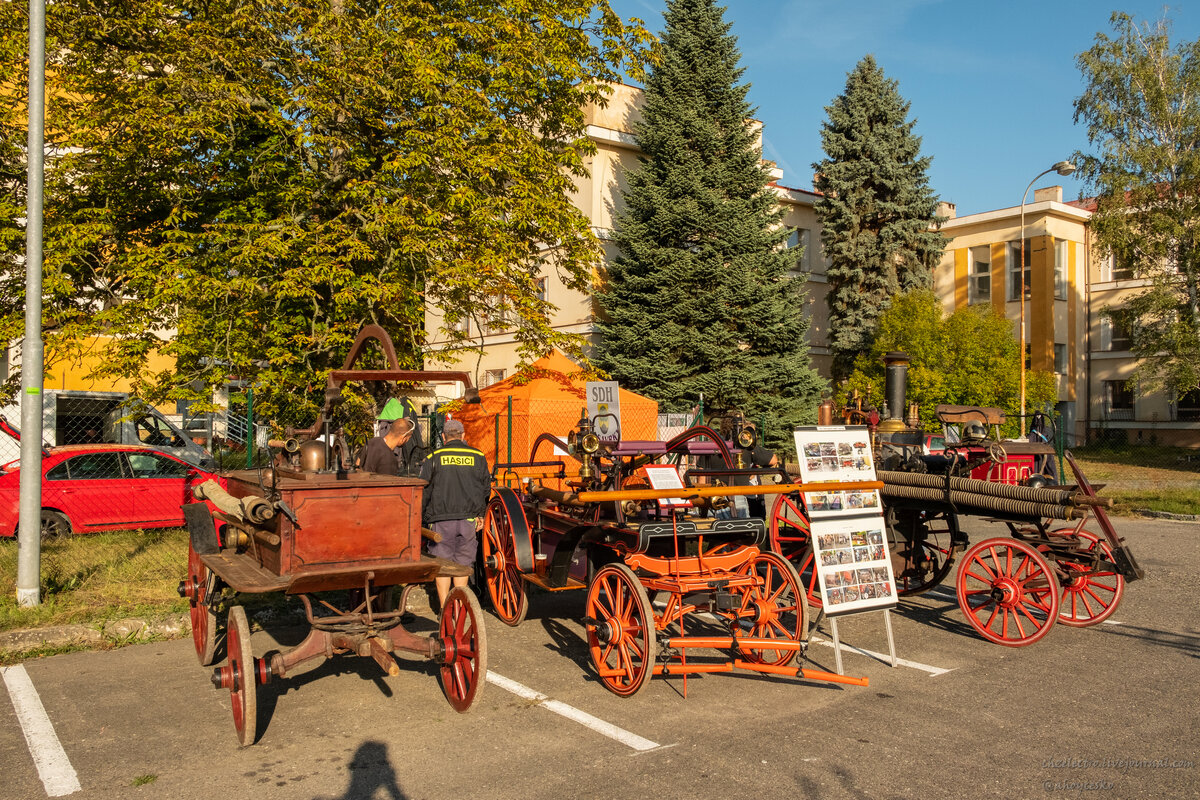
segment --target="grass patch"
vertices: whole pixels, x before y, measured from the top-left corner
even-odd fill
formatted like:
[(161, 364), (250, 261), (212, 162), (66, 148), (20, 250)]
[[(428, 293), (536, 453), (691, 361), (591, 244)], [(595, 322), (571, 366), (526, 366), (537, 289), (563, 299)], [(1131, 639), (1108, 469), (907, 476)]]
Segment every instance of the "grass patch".
[(157, 775), (148, 774), (135, 777), (132, 783), (132, 786), (137, 787), (154, 783), (157, 779)]
[(188, 602), (180, 598), (176, 590), (179, 581), (186, 576), (187, 532), (181, 528), (145, 532), (135, 531), (79, 535), (43, 542), (41, 558), (41, 605), (33, 608), (18, 607), (15, 596), (18, 562), (18, 548), (15, 540), (0, 541), (0, 586), (8, 588), (0, 594), (0, 631), (68, 624), (85, 624), (123, 617), (159, 616), (186, 611)]
[(1193, 449), (1173, 447), (1120, 445), (1094, 445), (1071, 450), (1090, 484), (1105, 484), (1099, 493), (1114, 500), (1114, 512), (1132, 514), (1137, 508), (1181, 514), (1200, 514), (1200, 453)]

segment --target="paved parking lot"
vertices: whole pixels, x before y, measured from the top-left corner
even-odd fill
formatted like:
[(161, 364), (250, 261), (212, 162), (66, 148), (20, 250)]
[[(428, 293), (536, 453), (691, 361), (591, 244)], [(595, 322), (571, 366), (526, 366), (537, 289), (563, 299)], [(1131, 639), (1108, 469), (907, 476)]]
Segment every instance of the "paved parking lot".
[[(487, 616), (491, 680), (473, 711), (459, 716), (446, 704), (430, 664), (404, 660), (400, 675), (388, 679), (371, 659), (336, 658), (298, 677), (259, 689), (260, 742), (249, 749), (237, 747), (225, 692), (212, 689), (187, 640), (139, 645), (108, 652), (78, 653), (31, 661), (3, 674), (11, 696), (26, 676), (62, 756), (14, 705), (0, 702), (0, 798), (38, 798), (81, 787), (70, 797), (271, 798), (414, 798), (711, 797), (946, 798), (977, 797), (1192, 797), (1200, 795), (1196, 688), (1200, 673), (1200, 524), (1118, 519), (1148, 578), (1130, 585), (1111, 622), (1083, 630), (1060, 626), (1030, 648), (1010, 649), (984, 642), (968, 628), (949, 590), (906, 602), (892, 615), (898, 654), (907, 664), (893, 668), (872, 657), (846, 650), (845, 672), (870, 677), (870, 688), (843, 687), (735, 673), (687, 679), (655, 679), (635, 699), (618, 699), (592, 680), (580, 623), (583, 593), (536, 596), (526, 623), (513, 630)], [(842, 619), (843, 642), (868, 651), (887, 652), (882, 614)], [(817, 642), (808, 653), (817, 669), (833, 670), (833, 650)], [(266, 630), (253, 636), (257, 656), (276, 645)], [(972, 541), (1001, 532), (973, 527)], [(433, 628), (432, 618), (421, 617), (416, 627)]]

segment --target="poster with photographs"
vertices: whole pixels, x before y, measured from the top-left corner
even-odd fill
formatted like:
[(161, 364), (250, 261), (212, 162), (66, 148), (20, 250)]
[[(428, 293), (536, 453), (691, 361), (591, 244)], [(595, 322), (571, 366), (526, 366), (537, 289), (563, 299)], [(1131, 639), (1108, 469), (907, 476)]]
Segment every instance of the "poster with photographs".
[[(882, 508), (877, 490), (845, 490), (805, 493), (805, 502), (808, 508), (819, 587), (827, 616), (888, 608), (897, 604), (895, 584), (888, 552)], [(875, 481), (876, 477), (867, 429), (863, 427), (808, 427), (795, 429), (797, 451), (801, 459), (802, 482), (825, 482)]]
[[(794, 430), (794, 434), (803, 482), (876, 481), (874, 460), (869, 441), (869, 433), (865, 427), (828, 426), (824, 427), (802, 427)], [(878, 490), (858, 491), (847, 490), (821, 493), (806, 493), (806, 502), (812, 517), (850, 516), (866, 513), (882, 513)]]
[(828, 616), (893, 607), (897, 600), (882, 515), (878, 514), (853, 518), (847, 517), (811, 521), (821, 596)]

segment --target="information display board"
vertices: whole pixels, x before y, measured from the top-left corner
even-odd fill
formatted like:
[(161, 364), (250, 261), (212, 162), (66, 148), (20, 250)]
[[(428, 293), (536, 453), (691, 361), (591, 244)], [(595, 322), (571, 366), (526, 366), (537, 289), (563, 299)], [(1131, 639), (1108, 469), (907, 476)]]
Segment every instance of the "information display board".
[(586, 386), (587, 409), (588, 417), (594, 421), (596, 432), (601, 441), (610, 442), (618, 441), (620, 437), (620, 406), (618, 381), (587, 381)]
[[(652, 488), (656, 490), (670, 490), (679, 489), (682, 493), (685, 487), (677, 468), (672, 465), (647, 465), (642, 468)], [(691, 507), (691, 502), (682, 498), (664, 498), (658, 500), (659, 507), (671, 509)]]
[[(893, 607), (897, 601), (894, 577), (886, 541), (886, 531), (878, 490), (847, 490), (803, 493), (813, 537), (814, 567), (818, 573), (821, 595), (827, 616)], [(794, 434), (803, 482), (876, 481), (874, 460), (866, 427), (830, 426), (796, 427)]]

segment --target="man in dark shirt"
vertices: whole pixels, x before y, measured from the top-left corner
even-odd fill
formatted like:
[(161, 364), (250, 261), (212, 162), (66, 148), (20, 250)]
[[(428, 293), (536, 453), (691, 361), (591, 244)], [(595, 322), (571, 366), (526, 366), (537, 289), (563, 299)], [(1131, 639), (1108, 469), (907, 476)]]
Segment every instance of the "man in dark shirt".
[[(483, 453), (467, 445), (463, 438), (465, 431), (461, 421), (449, 419), (443, 427), (444, 444), (425, 459), (420, 476), (428, 483), (423, 496), (423, 519), (426, 526), (441, 535), (441, 541), (430, 545), (429, 553), (467, 567), (474, 564), (477, 546), (477, 531), (481, 528), (491, 488), (491, 476)], [(440, 605), (444, 603), (451, 586), (467, 587), (467, 576), (450, 578), (438, 576), (435, 581)]]
[(363, 457), (362, 467), (364, 471), (387, 475), (399, 475), (399, 465), (393, 449), (400, 446), (412, 436), (414, 425), (410, 418), (400, 418), (393, 421), (384, 435), (372, 438), (367, 444)]

